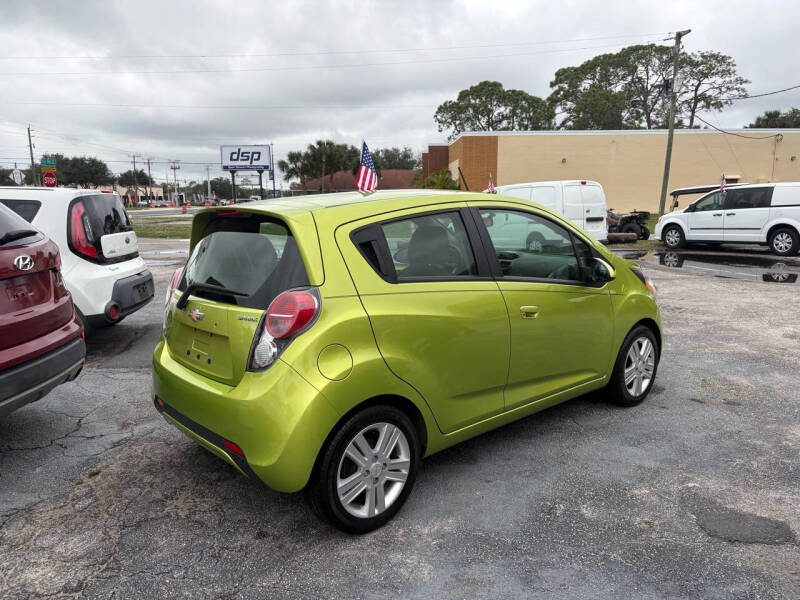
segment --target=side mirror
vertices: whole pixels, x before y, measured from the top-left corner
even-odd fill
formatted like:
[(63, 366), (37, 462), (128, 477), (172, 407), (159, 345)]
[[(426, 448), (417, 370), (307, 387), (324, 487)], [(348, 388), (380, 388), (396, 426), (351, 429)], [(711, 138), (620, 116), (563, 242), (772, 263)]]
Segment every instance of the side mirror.
[(605, 260), (600, 258), (594, 257), (591, 265), (584, 267), (586, 274), (588, 280), (594, 283), (604, 283), (615, 279), (616, 273), (612, 265)]

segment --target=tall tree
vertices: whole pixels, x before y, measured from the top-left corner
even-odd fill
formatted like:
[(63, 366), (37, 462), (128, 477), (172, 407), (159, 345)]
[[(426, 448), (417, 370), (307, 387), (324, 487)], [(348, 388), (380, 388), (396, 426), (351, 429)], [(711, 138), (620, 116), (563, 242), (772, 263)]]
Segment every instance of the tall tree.
[[(131, 169), (120, 174), (118, 178), (118, 184), (127, 187), (134, 186), (134, 177), (133, 170)], [(153, 183), (144, 170), (136, 170), (136, 179), (135, 183), (140, 187), (144, 187)]]
[[(583, 129), (606, 128), (608, 123), (617, 124), (621, 128), (653, 128), (665, 126), (668, 112), (668, 96), (663, 92), (665, 80), (671, 76), (673, 58), (671, 47), (652, 44), (628, 46), (618, 52), (598, 55), (577, 66), (559, 69), (550, 85), (553, 91), (548, 99), (565, 117), (558, 126), (565, 128)], [(731, 57), (715, 52), (700, 52), (682, 55), (680, 65), (684, 85), (678, 92), (678, 118), (693, 128), (697, 112), (701, 110), (718, 110), (731, 103), (732, 98), (746, 94), (744, 86), (749, 82), (737, 74), (735, 63)]]
[(399, 148), (393, 147), (389, 148), (378, 149), (372, 153), (374, 163), (384, 169), (415, 169), (419, 167), (421, 162), (420, 156), (415, 154), (410, 147)]
[(792, 108), (784, 113), (779, 110), (766, 111), (763, 115), (758, 116), (755, 121), (747, 126), (751, 128), (800, 128), (800, 108)]
[(682, 57), (681, 71), (684, 78), (684, 86), (679, 95), (679, 107), (688, 120), (688, 128), (694, 127), (696, 113), (701, 110), (719, 110), (732, 103), (733, 98), (746, 95), (746, 86), (750, 81), (738, 75), (735, 61), (729, 56), (713, 51), (698, 51)]
[(551, 107), (541, 99), (520, 90), (505, 90), (500, 82), (490, 81), (483, 81), (467, 89), (460, 91), (456, 99), (446, 101), (439, 106), (434, 115), (439, 131), (450, 130), (453, 137), (465, 131), (492, 131), (534, 129), (551, 129), (553, 125), (554, 113)]

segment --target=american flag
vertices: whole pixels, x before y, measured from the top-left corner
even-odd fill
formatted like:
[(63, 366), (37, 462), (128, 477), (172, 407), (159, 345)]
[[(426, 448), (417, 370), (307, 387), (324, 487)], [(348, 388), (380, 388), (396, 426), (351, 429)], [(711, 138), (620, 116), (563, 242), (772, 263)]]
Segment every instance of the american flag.
[(722, 176), (720, 188), (720, 191), (724, 192), (726, 184), (726, 178), (724, 173), (723, 172)]
[(356, 187), (361, 192), (373, 192), (377, 188), (378, 178), (374, 164), (366, 143), (362, 141), (361, 163), (356, 176)]
[(491, 172), (490, 174), (489, 179), (488, 190), (487, 188), (488, 193), (492, 194), (496, 193), (493, 181), (493, 177)]

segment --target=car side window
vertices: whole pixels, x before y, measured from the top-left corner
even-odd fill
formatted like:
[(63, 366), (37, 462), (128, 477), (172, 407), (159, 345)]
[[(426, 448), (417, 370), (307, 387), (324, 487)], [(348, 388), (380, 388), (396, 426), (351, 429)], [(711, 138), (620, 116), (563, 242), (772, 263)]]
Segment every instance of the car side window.
[(773, 188), (771, 187), (757, 188), (733, 189), (727, 190), (725, 201), (725, 209), (738, 209), (761, 208), (770, 207)]
[(545, 218), (530, 213), (498, 209), (481, 209), (480, 214), (495, 250), (500, 267), (503, 276), (574, 281), (582, 281), (578, 262), (570, 233), (567, 229)]
[(429, 278), (439, 278), (456, 279), (464, 277), (472, 277), (478, 274), (475, 258), (464, 223), (458, 211), (451, 212), (429, 213), (414, 216), (381, 224), (381, 230), (386, 240), (396, 274), (396, 282), (401, 282)]
[(715, 191), (696, 202), (693, 207), (693, 212), (700, 212), (705, 211), (720, 210), (723, 208), (724, 196), (721, 192)]
[(32, 222), (41, 207), (41, 203), (39, 201), (31, 200), (26, 200), (6, 199), (0, 201), (28, 222)]

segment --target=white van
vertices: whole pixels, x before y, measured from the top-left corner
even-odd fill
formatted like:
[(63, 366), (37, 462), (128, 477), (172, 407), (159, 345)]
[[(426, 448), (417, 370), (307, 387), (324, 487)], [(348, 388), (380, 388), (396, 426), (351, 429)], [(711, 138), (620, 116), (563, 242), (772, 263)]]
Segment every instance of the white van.
[(655, 229), (655, 237), (662, 240), (669, 249), (681, 247), (687, 242), (726, 243), (756, 243), (769, 246), (773, 253), (783, 256), (797, 254), (800, 249), (800, 182), (738, 185), (722, 191), (717, 189), (703, 196), (683, 209), (664, 214), (659, 220)]
[[(585, 230), (596, 239), (605, 243), (608, 239), (607, 220), (607, 202), (602, 186), (595, 181), (575, 180), (573, 181), (557, 181), (521, 183), (498, 186), (495, 189), (498, 194), (515, 197), (535, 202), (564, 216)], [(531, 233), (529, 237), (529, 247), (537, 242), (537, 236)]]
[(141, 308), (154, 297), (154, 283), (152, 275), (139, 255), (137, 238), (118, 193), (87, 189), (29, 187), (0, 187), (0, 201), (49, 237), (59, 247), (62, 264), (61, 272), (79, 315), (87, 330), (114, 324)]

